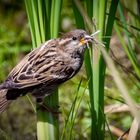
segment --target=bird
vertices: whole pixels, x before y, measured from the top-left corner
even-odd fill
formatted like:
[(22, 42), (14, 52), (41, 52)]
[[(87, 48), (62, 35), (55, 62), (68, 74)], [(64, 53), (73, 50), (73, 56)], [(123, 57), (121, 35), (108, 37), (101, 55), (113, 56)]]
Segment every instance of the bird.
[(53, 93), (53, 91), (61, 85), (61, 84), (70, 79), (79, 72), (84, 60), (84, 53), (86, 49), (87, 47), (88, 49), (88, 43), (92, 43), (93, 39), (90, 35), (87, 34), (85, 30), (79, 29), (75, 29), (64, 34), (60, 37), (59, 38), (51, 39), (42, 44), (38, 47), (34, 49), (21, 60), (12, 70), (7, 77), (4, 82), (0, 84), (0, 113), (2, 113), (12, 101), (17, 99), (17, 98), (25, 95), (29, 93), (31, 93), (36, 99), (38, 103), (42, 103), (45, 97), (48, 96)]

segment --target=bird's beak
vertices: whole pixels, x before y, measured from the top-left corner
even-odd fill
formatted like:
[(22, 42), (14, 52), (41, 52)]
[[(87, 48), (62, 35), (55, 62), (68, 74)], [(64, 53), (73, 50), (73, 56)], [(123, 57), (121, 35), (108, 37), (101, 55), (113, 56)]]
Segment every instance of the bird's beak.
[(89, 41), (90, 43), (94, 40), (93, 39), (91, 36), (87, 35), (85, 35), (80, 41), (81, 44), (83, 45), (88, 43)]

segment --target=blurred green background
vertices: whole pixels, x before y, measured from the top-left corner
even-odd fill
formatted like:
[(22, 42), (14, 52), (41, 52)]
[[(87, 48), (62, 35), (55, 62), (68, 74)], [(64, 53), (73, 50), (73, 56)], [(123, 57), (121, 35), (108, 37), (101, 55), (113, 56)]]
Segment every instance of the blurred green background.
[[(15, 65), (29, 52), (32, 50), (32, 46), (28, 22), (25, 8), (24, 1), (12, 0), (0, 0), (0, 81), (2, 82)], [(60, 109), (61, 112), (59, 120), (60, 120), (60, 134), (63, 128), (71, 107), (77, 95), (77, 100), (81, 103), (77, 113), (73, 129), (73, 139), (78, 140), (86, 140), (90, 138), (90, 111), (88, 89), (85, 90), (85, 86), (87, 82), (84, 66), (83, 66), (80, 72), (73, 78), (67, 82), (62, 85), (59, 89)], [(26, 96), (13, 102), (10, 106), (4, 113), (0, 115), (0, 140), (6, 139), (17, 140), (36, 140), (36, 115), (31, 105)], [(106, 110), (116, 106), (115, 113), (111, 112), (112, 110), (106, 114), (106, 121), (115, 140), (119, 136), (120, 132), (125, 132), (131, 125), (132, 121), (132, 117), (129, 112), (127, 108), (123, 108), (125, 104), (123, 99), (120, 95), (118, 90), (116, 87), (108, 70), (107, 70), (106, 74), (105, 87), (105, 106)], [(111, 41), (111, 51), (110, 53), (113, 59), (120, 64), (117, 65), (122, 77), (123, 77), (130, 90), (130, 95), (134, 98), (136, 102), (140, 103), (140, 96), (139, 79), (137, 80), (135, 76), (132, 75), (133, 69), (131, 64), (122, 47), (121, 41), (116, 33), (116, 31), (114, 28), (113, 35)], [(139, 45), (140, 41), (140, 27), (140, 11), (138, 11), (140, 7), (137, 4), (138, 1), (132, 1), (131, 0), (122, 3), (124, 11), (125, 16), (129, 25), (129, 36), (131, 40), (132, 44), (138, 60), (140, 60), (140, 49)], [(68, 0), (63, 0), (63, 7), (61, 15), (61, 23), (60, 32), (66, 32), (76, 28), (72, 6)], [(105, 139), (110, 140), (110, 133), (106, 127), (106, 135)], [(120, 33), (123, 29), (123, 24), (124, 23), (120, 22), (118, 24)], [(121, 34), (122, 37), (126, 44), (128, 43), (125, 34)], [(80, 81), (82, 81), (80, 87), (79, 91), (77, 92)], [(116, 112), (117, 109), (120, 109), (120, 111)], [(31, 97), (34, 103), (34, 98)], [(120, 66), (121, 63), (124, 67)]]

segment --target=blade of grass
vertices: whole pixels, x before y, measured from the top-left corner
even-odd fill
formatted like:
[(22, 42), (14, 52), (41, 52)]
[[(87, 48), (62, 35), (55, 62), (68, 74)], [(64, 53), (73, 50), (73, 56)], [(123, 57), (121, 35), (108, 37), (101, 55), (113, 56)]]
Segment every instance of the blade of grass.
[(134, 53), (133, 48), (130, 40), (129, 33), (127, 27), (126, 21), (124, 16), (123, 13), (120, 2), (119, 4), (119, 8), (118, 8), (121, 20), (123, 23), (124, 27), (123, 32), (124, 32), (126, 37), (127, 37), (127, 42), (128, 42), (127, 46), (123, 38), (122, 37), (119, 26), (118, 27), (117, 23), (115, 23), (114, 28), (121, 42), (122, 46), (124, 49), (128, 57), (131, 62), (134, 69), (138, 77), (140, 78), (140, 66), (137, 59), (135, 52)]
[[(133, 50), (131, 42), (129, 38), (129, 32), (128, 34), (127, 30), (124, 30), (126, 36), (128, 40), (128, 50), (132, 58), (136, 65), (139, 65), (137, 63), (137, 59), (135, 53), (133, 53)], [(121, 20), (123, 23), (126, 29), (127, 29), (127, 26), (125, 17), (124, 17), (121, 5), (121, 3), (119, 3), (118, 9), (120, 16)]]
[(46, 39), (50, 39), (51, 38), (50, 33), (50, 23), (51, 9), (52, 1), (48, 0), (45, 0), (43, 4), (45, 5), (44, 13), (45, 11), (44, 16), (44, 24), (45, 26), (44, 25), (45, 37)]
[[(89, 88), (89, 92), (91, 107), (91, 111), (90, 109), (91, 113), (91, 137), (94, 138), (93, 135), (93, 133), (96, 131), (94, 131), (96, 128), (96, 118), (94, 114), (95, 114), (94, 105), (93, 90), (93, 73), (92, 66), (91, 53), (92, 49), (87, 49), (89, 50), (86, 50), (84, 61), (85, 62), (85, 66), (87, 77), (88, 81), (89, 80), (88, 84)], [(75, 18), (76, 22), (78, 28), (83, 27), (81, 28), (86, 28), (81, 26), (84, 26), (84, 17), (83, 17), (85, 13), (85, 10), (82, 8), (81, 8), (82, 10), (77, 9), (76, 6), (77, 4), (80, 5), (80, 3), (75, 1), (74, 0), (73, 7), (75, 15), (77, 15), (77, 18), (76, 16)], [(81, 17), (81, 21), (80, 22), (77, 20), (76, 19), (78, 19), (78, 17)], [(83, 14), (80, 13), (83, 12)], [(89, 28), (91, 26), (90, 24)], [(89, 24), (91, 23), (86, 23)], [(81, 7), (83, 6), (79, 6)]]
[[(51, 3), (51, 10), (48, 12), (52, 12), (50, 14), (50, 25), (49, 23), (50, 30), (49, 28), (50, 32), (50, 38), (54, 38), (57, 37), (58, 33), (59, 26), (60, 12), (62, 1), (58, 0), (60, 1), (53, 0)], [(42, 116), (46, 114), (46, 127), (45, 127), (47, 130), (48, 135), (48, 139), (52, 140), (52, 139), (54, 140), (59, 139), (58, 118), (55, 117), (52, 113), (48, 112), (47, 113), (43, 112), (42, 113), (41, 117)], [(58, 104), (58, 91), (56, 90), (53, 94), (48, 97), (45, 98), (45, 102), (46, 106), (50, 107), (51, 108), (57, 108)], [(43, 118), (41, 118), (41, 121), (43, 121)], [(48, 14), (49, 13), (45, 14), (48, 15)], [(42, 140), (42, 139), (43, 138), (39, 139)]]
[(74, 117), (73, 117), (70, 131), (70, 140), (73, 138), (72, 135), (72, 133), (75, 121), (78, 114), (78, 111), (81, 103), (84, 96), (84, 94), (87, 88), (88, 84), (89, 81), (87, 81), (86, 85), (83, 92), (80, 96), (80, 98), (75, 102), (76, 104), (75, 105), (74, 112), (76, 112), (72, 114), (74, 114)]
[(43, 5), (43, 1), (39, 0), (37, 2), (38, 16), (39, 20), (38, 18), (39, 22), (39, 27), (41, 39), (41, 42), (44, 42), (45, 40), (45, 34), (44, 25), (44, 21), (43, 16), (44, 18), (43, 13), (44, 15)]
[[(31, 32), (33, 41), (33, 45), (38, 46), (47, 39), (57, 37), (58, 33), (59, 25), (60, 13), (61, 5), (62, 1), (60, 0), (58, 1), (54, 0), (51, 2), (47, 0), (33, 0), (35, 1), (29, 0), (25, 0), (25, 4), (27, 9), (27, 12), (30, 23)], [(54, 116), (51, 112), (47, 112), (46, 110), (42, 110), (41, 111), (40, 106), (37, 105), (38, 108), (37, 113), (37, 134), (38, 140), (55, 140), (59, 139), (58, 119), (58, 118)], [(56, 108), (58, 105), (58, 95), (56, 91), (55, 93), (51, 94), (53, 95), (46, 98), (45, 99), (45, 103), (47, 107), (52, 108)], [(51, 34), (49, 34), (50, 32), (51, 30)], [(47, 4), (49, 5), (44, 5)]]
[[(106, 26), (105, 37), (108, 36), (110, 36), (111, 37), (112, 33), (112, 31), (115, 19), (115, 15), (117, 10), (117, 5), (118, 7), (119, 0), (112, 0), (110, 8), (107, 22)], [(111, 38), (105, 38), (104, 37), (103, 42), (107, 43), (105, 44), (107, 49), (109, 49), (110, 40)]]
[(120, 92), (122, 95), (127, 104), (129, 105), (130, 109), (131, 112), (136, 119), (138, 123), (140, 123), (139, 116), (140, 118), (140, 113), (138, 111), (136, 106), (136, 102), (130, 97), (127, 87), (121, 78), (120, 75), (113, 62), (109, 55), (107, 53), (105, 49), (102, 45), (99, 45), (99, 47), (101, 51), (105, 61), (108, 67), (109, 68), (113, 78), (114, 78), (114, 80), (117, 86), (120, 91)]
[[(103, 112), (104, 108), (104, 80), (105, 74), (101, 72), (103, 71), (101, 69), (103, 68), (105, 64), (101, 61), (103, 61), (101, 57), (100, 56), (100, 51), (99, 53), (98, 49), (94, 49), (93, 52), (93, 61), (94, 59), (93, 68), (93, 92), (94, 108), (96, 116), (96, 127), (93, 127), (94, 129), (91, 137), (95, 137), (95, 139), (99, 139), (103, 140), (104, 138), (104, 125), (105, 125)], [(100, 40), (104, 34), (104, 30), (106, 18), (105, 16), (106, 8), (106, 2), (108, 2), (103, 0), (99, 1), (95, 0), (93, 3), (94, 6), (93, 11), (93, 17), (96, 17), (97, 24), (97, 28), (102, 32), (99, 35)], [(99, 64), (103, 63), (102, 64), (102, 65)]]
[[(61, 140), (65, 139), (64, 136), (65, 134), (66, 136), (66, 133), (67, 129), (69, 129), (68, 124), (71, 122), (71, 117), (73, 117), (74, 110), (76, 101), (77, 100), (78, 92), (79, 92), (82, 80), (83, 79), (81, 79), (78, 85), (77, 91), (72, 105), (70, 109), (69, 113), (65, 122), (64, 128), (62, 132), (61, 139)], [(71, 114), (72, 114), (72, 115), (71, 116)], [(67, 128), (67, 127), (68, 127), (68, 128)]]
[(84, 27), (85, 27), (83, 18), (77, 8), (75, 4), (75, 2), (76, 1), (72, 0), (72, 6), (75, 18), (76, 24), (79, 29), (84, 29)]
[(33, 19), (33, 14), (32, 10), (33, 12), (31, 1), (29, 0), (25, 0), (25, 4), (28, 18), (30, 27), (31, 35), (33, 47), (36, 47), (36, 42), (35, 33), (35, 29)]
[(26, 95), (26, 96), (32, 107), (35, 113), (36, 113), (36, 108), (30, 98), (29, 95)]
[[(76, 118), (77, 117), (79, 108), (85, 92), (87, 88), (88, 84), (89, 81), (86, 82), (86, 86), (84, 88), (81, 95), (80, 91), (79, 93), (81, 86), (82, 80), (82, 78), (80, 82), (79, 82), (77, 90), (75, 94), (76, 94), (70, 110), (69, 113), (69, 114), (65, 122), (65, 125), (62, 133), (61, 140), (65, 139), (69, 140), (73, 139), (74, 138), (73, 131), (75, 130), (73, 130)], [(69, 131), (68, 137), (67, 135), (67, 131)], [(64, 137), (65, 135), (65, 138)]]
[[(93, 68), (93, 74), (92, 71), (92, 67), (89, 66), (91, 66), (88, 61), (87, 63), (90, 65), (86, 65), (88, 70), (87, 71), (87, 75), (90, 75), (91, 80), (89, 86), (90, 84), (89, 90), (90, 94), (91, 108), (92, 111), (91, 111), (94, 115), (94, 117), (92, 121), (91, 138), (98, 139), (104, 139), (104, 116), (102, 112), (103, 112), (104, 100), (104, 83), (105, 69), (105, 65), (103, 60), (101, 56), (100, 58), (100, 54), (98, 50), (94, 50), (94, 52), (93, 57), (94, 55), (93, 61), (94, 59)], [(109, 30), (110, 27), (107, 24), (107, 29), (105, 29), (105, 22), (106, 16), (105, 18), (106, 5), (106, 1), (95, 1), (97, 0), (93, 1), (93, 17), (96, 18), (98, 27), (102, 32), (99, 37), (102, 38), (103, 35), (105, 34), (105, 31), (110, 31), (109, 33), (107, 32), (106, 33), (109, 37), (110, 36), (112, 32), (112, 28), (113, 24), (115, 17), (116, 10), (117, 4), (114, 9), (114, 11), (112, 8), (115, 3), (114, 0), (111, 1), (111, 3), (110, 14), (111, 12), (114, 14), (112, 18), (107, 18), (111, 21), (111, 29)], [(81, 12), (85, 12), (83, 9), (79, 11)], [(108, 47), (109, 45), (110, 40), (106, 40), (108, 41)], [(88, 55), (89, 61), (90, 59), (90, 55)], [(81, 13), (82, 16), (87, 14), (83, 14)], [(89, 62), (92, 64), (92, 61)], [(117, 0), (116, 4), (118, 2)], [(89, 70), (90, 68), (90, 72)], [(92, 78), (93, 76), (93, 80)], [(89, 4), (89, 1), (88, 2)], [(108, 22), (109, 24), (109, 21)]]
[[(61, 0), (57, 1), (58, 0), (52, 0), (51, 3), (50, 24), (50, 38), (54, 38), (57, 37), (59, 28), (60, 17), (60, 13), (62, 2)], [(47, 114), (46, 118), (47, 120), (47, 124), (46, 124), (48, 128), (48, 130), (47, 131), (50, 137), (48, 139), (52, 140), (56, 140), (59, 139), (59, 127), (58, 118), (57, 118), (51, 113), (49, 112), (45, 113)], [(56, 90), (53, 94), (48, 97), (45, 98), (45, 103), (48, 107), (53, 108), (57, 108), (58, 106), (58, 90)], [(46, 15), (48, 15), (47, 13)], [(48, 116), (50, 117), (47, 117)]]
[(133, 58), (132, 58), (130, 53), (124, 40), (122, 37), (119, 26), (118, 26), (116, 22), (115, 22), (114, 26), (115, 32), (116, 30), (117, 36), (118, 36), (122, 46), (124, 49), (126, 53), (132, 64), (135, 70), (136, 68), (137, 70), (137, 67), (135, 63), (135, 59), (134, 61)]
[(54, 38), (58, 36), (58, 31), (60, 23), (60, 12), (62, 4), (62, 0), (52, 0), (51, 14), (50, 25), (51, 33), (50, 31), (51, 37), (52, 38)]

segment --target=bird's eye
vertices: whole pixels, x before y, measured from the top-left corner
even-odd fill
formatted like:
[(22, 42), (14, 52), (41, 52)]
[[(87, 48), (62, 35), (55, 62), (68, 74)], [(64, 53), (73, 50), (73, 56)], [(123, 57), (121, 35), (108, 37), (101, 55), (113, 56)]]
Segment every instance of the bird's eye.
[(73, 40), (77, 40), (77, 38), (75, 37), (72, 38)]

